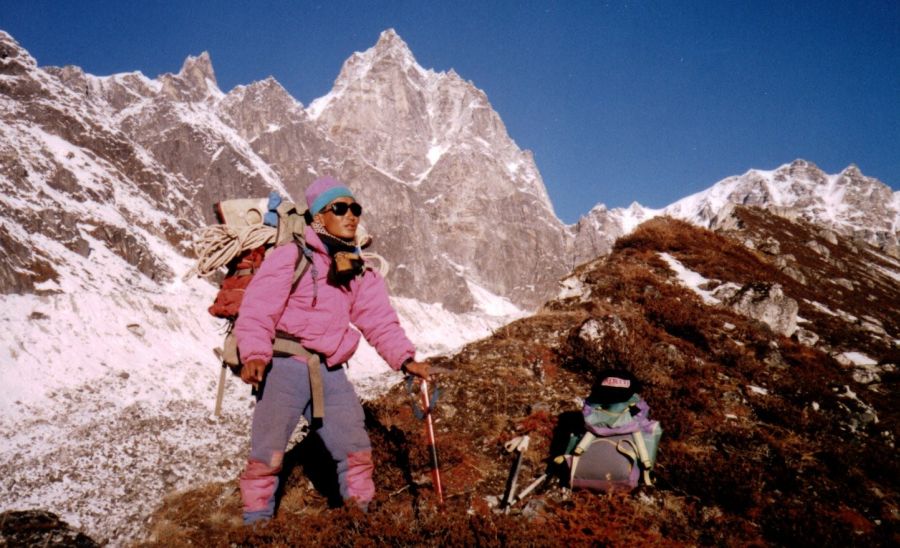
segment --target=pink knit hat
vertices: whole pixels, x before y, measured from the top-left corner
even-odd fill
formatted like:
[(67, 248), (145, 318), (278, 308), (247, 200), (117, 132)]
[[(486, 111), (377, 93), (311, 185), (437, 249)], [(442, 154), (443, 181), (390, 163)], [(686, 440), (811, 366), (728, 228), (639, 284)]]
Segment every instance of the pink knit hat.
[(341, 182), (329, 176), (325, 176), (314, 181), (305, 191), (305, 196), (310, 213), (315, 214), (319, 212), (326, 206), (335, 199), (339, 197), (349, 197), (355, 199), (349, 188)]

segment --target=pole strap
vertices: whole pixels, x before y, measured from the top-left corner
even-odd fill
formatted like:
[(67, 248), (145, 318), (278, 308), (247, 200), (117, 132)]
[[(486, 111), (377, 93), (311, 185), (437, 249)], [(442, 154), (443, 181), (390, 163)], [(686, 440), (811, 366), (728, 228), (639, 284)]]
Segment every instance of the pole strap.
[(408, 374), (405, 379), (406, 381), (407, 391), (411, 398), (411, 402), (414, 415), (418, 420), (423, 420), (426, 416), (430, 415), (432, 411), (435, 407), (440, 395), (440, 389), (435, 385), (430, 395), (427, 392), (423, 394), (427, 399), (422, 400), (429, 402), (421, 407), (417, 404), (413, 386), (415, 378), (412, 374)]

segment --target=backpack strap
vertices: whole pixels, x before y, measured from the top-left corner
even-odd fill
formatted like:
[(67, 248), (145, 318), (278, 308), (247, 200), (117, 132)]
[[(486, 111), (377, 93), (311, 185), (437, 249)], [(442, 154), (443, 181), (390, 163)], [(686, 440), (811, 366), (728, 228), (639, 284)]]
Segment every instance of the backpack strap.
[(317, 302), (317, 283), (318, 273), (313, 258), (313, 251), (305, 243), (305, 231), (307, 224), (306, 212), (300, 212), (293, 202), (282, 201), (276, 210), (278, 215), (278, 225), (275, 240), (275, 247), (292, 242), (298, 246), (299, 252), (292, 280), (291, 293), (295, 289), (297, 284), (307, 270), (312, 269), (313, 275), (313, 295), (312, 306), (315, 307)]
[(283, 201), (276, 209), (278, 216), (278, 224), (275, 241), (276, 246), (287, 243), (299, 236), (302, 240), (306, 225), (306, 220), (303, 212), (299, 211), (293, 202)]
[[(632, 436), (632, 440), (628, 440), (627, 438), (621, 439), (616, 443), (616, 450), (621, 454), (628, 458), (633, 464), (629, 476), (629, 480), (632, 485), (636, 486), (639, 480), (639, 476), (641, 467), (640, 462), (640, 451)], [(648, 477), (644, 479), (650, 479)]]
[(295, 290), (297, 285), (302, 277), (308, 270), (312, 270), (313, 292), (313, 296), (311, 305), (314, 309), (317, 303), (318, 285), (318, 270), (314, 262), (312, 249), (308, 247), (303, 239), (295, 235), (293, 242), (297, 245), (299, 251), (292, 280), (291, 293)]
[[(312, 256), (312, 252), (309, 248), (305, 246), (305, 242), (299, 241), (295, 238), (294, 243), (297, 245), (299, 253), (295, 265), (294, 273), (292, 277), (292, 293), (299, 281), (306, 273), (309, 269), (314, 267)], [(314, 276), (317, 274), (315, 271)]]
[(639, 429), (632, 434), (640, 461), (643, 474), (643, 480), (646, 485), (653, 485), (650, 475), (651, 470), (653, 465), (648, 452), (641, 430)]

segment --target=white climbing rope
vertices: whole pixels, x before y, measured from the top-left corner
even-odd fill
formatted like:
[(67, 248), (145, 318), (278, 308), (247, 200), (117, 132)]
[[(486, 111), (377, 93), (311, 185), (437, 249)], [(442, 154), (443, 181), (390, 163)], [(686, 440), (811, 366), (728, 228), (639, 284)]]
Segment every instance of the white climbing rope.
[(276, 237), (276, 229), (262, 224), (256, 224), (237, 228), (221, 224), (206, 226), (194, 233), (193, 246), (198, 259), (196, 265), (185, 276), (185, 280), (197, 274), (202, 277), (208, 277), (221, 267), (226, 265), (235, 257), (247, 250), (252, 249), (269, 243), (273, 243)]
[(390, 263), (382, 256), (373, 252), (364, 252), (361, 253), (361, 257), (368, 263), (375, 261), (379, 262), (378, 266), (372, 266), (385, 280), (390, 270)]
[[(208, 277), (215, 273), (218, 269), (226, 265), (235, 257), (248, 250), (264, 245), (274, 243), (276, 238), (276, 229), (262, 224), (256, 224), (240, 227), (234, 227), (222, 224), (217, 224), (201, 228), (193, 234), (193, 247), (198, 261), (184, 277), (185, 281), (196, 275), (203, 277)], [(369, 263), (378, 262), (371, 266), (385, 278), (390, 270), (390, 264), (384, 257), (372, 252), (362, 252), (361, 256)]]

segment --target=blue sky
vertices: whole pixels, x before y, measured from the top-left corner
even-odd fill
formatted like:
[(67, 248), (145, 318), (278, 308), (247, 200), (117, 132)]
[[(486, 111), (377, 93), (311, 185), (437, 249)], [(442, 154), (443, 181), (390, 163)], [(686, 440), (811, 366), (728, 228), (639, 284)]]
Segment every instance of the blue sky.
[(900, 4), (897, 0), (843, 1), (653, 1), (639, 2), (377, 1), (344, 2), (204, 1), (83, 1), (3, 0), (0, 24), (43, 65), (78, 65), (97, 76), (139, 70), (149, 76), (178, 71), (185, 57), (209, 51), (222, 90), (273, 76), (304, 105), (329, 91), (346, 57), (373, 46), (382, 30), (395, 28), (424, 68), (453, 70), (485, 91), (518, 146), (532, 150), (559, 217), (571, 223), (597, 203), (620, 208), (634, 201), (657, 208), (752, 168), (771, 169), (800, 157), (834, 174), (852, 163), (896, 189), (900, 187)]

